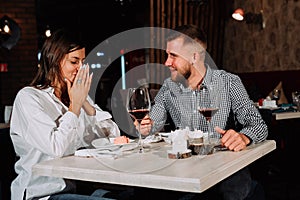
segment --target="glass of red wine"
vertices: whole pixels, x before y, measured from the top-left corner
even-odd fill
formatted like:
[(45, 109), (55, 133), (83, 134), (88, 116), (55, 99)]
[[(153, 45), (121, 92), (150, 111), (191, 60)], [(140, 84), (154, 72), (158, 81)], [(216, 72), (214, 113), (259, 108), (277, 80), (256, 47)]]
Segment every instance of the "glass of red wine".
[(138, 143), (139, 153), (143, 153), (144, 151), (142, 137), (140, 132), (140, 128), (141, 122), (145, 116), (149, 113), (151, 106), (150, 96), (147, 88), (143, 87), (139, 87), (141, 88), (129, 88), (128, 91), (126, 105), (127, 111), (130, 115), (133, 120), (138, 122), (138, 137), (139, 135)]
[(219, 139), (214, 137), (213, 134), (213, 128), (211, 122), (212, 119), (219, 109), (219, 94), (217, 89), (211, 85), (207, 85), (209, 86), (203, 88), (202, 90), (200, 104), (198, 108), (198, 111), (205, 117), (208, 127), (208, 137), (207, 135), (208, 140), (208, 144), (213, 145), (218, 145), (220, 144), (220, 140)]

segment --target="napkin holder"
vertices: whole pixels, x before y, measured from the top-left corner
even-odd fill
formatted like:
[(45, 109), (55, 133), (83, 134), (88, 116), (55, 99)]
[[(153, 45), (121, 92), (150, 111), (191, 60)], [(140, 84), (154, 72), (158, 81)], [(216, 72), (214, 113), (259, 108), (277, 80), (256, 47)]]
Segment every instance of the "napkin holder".
[(191, 157), (192, 154), (190, 149), (187, 148), (187, 143), (188, 129), (185, 129), (181, 130), (177, 130), (174, 132), (172, 132), (172, 150), (169, 150), (168, 153), (168, 158), (175, 159), (181, 159)]
[(186, 152), (179, 152), (175, 153), (177, 152), (168, 151), (168, 158), (173, 159), (181, 159), (188, 158), (192, 156), (192, 151), (189, 149), (187, 149)]

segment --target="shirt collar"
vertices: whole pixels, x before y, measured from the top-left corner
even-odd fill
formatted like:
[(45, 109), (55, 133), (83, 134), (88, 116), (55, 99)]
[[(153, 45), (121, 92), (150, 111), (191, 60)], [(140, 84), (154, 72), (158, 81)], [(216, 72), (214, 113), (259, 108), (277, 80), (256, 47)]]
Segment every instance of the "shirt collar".
[(205, 74), (203, 82), (201, 84), (202, 89), (203, 87), (207, 87), (207, 85), (210, 85), (212, 81), (212, 76), (213, 72), (209, 65), (207, 64), (205, 64), (206, 68), (206, 74)]
[(44, 91), (50, 94), (54, 94), (54, 88), (50, 86), (46, 88), (45, 87)]

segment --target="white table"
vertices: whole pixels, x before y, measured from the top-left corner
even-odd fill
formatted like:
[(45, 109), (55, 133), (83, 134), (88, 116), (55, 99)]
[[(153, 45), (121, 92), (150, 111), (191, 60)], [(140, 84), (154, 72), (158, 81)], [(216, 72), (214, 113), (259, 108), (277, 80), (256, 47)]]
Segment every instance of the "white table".
[(132, 186), (137, 186), (149, 188), (155, 188), (178, 191), (200, 193), (204, 191), (247, 165), (276, 149), (276, 143), (272, 139), (265, 142), (247, 147), (247, 149), (239, 152), (224, 151), (205, 156), (194, 156), (184, 159), (168, 159), (165, 150), (168, 146), (161, 142), (162, 147), (157, 149), (152, 149), (151, 153), (141, 155), (137, 153), (126, 155), (117, 159), (107, 158), (88, 158), (72, 156), (42, 162), (33, 166), (33, 172), (35, 175), (52, 176), (85, 181)]

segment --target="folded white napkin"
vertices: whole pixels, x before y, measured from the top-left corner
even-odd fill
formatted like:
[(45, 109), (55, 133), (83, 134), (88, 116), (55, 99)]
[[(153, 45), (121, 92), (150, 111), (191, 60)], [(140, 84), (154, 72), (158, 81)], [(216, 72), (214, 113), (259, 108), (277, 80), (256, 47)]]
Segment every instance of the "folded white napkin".
[(172, 151), (175, 152), (186, 152), (187, 150), (187, 143), (189, 130), (187, 127), (186, 129), (180, 130), (176, 130), (172, 132), (171, 133), (172, 147)]

